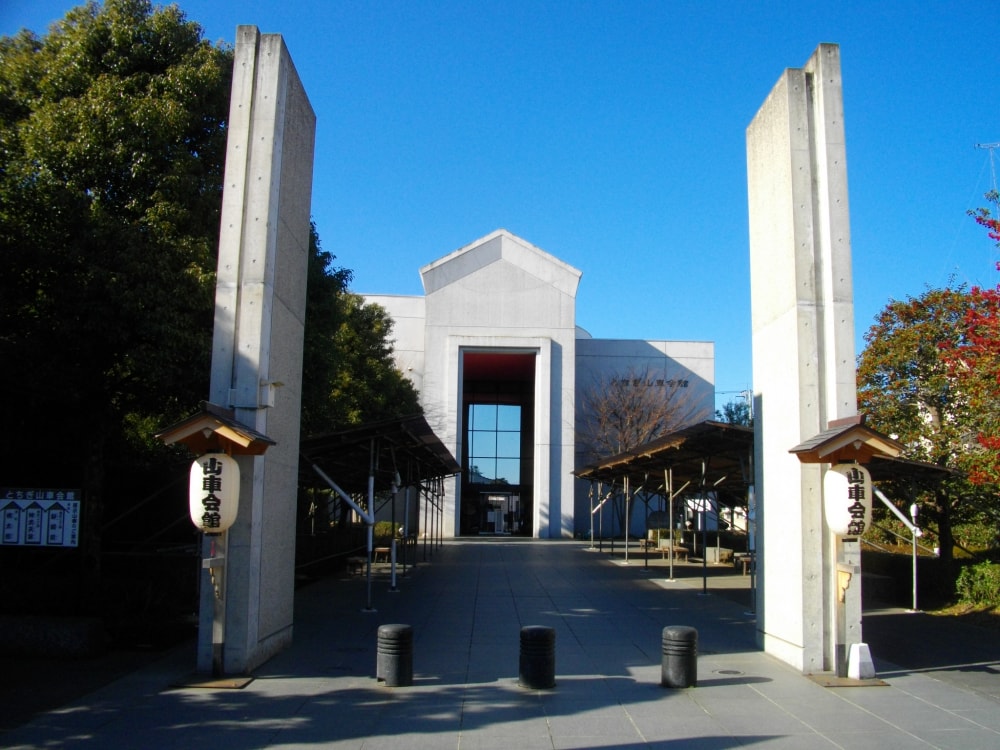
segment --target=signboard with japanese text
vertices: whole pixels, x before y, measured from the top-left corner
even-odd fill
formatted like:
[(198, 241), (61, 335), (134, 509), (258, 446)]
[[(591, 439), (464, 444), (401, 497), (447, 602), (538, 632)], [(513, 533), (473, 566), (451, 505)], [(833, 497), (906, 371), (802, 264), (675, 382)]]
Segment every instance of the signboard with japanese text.
[(80, 523), (80, 501), (83, 493), (78, 489), (0, 488), (0, 546), (50, 547), (77, 547), (79, 543)]

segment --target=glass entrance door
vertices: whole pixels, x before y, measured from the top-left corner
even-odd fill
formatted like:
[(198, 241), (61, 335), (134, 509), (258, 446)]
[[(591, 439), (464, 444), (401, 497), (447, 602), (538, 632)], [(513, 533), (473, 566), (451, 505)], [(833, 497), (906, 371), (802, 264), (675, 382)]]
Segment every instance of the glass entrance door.
[(480, 534), (509, 535), (519, 533), (523, 522), (520, 511), (520, 499), (518, 495), (506, 493), (483, 494), (480, 506)]

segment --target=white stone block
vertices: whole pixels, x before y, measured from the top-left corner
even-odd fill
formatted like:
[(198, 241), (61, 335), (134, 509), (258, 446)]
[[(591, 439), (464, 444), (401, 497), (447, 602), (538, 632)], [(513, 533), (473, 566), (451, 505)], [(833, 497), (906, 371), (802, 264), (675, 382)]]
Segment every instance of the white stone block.
[(850, 646), (848, 660), (848, 678), (857, 680), (866, 679), (872, 679), (876, 677), (876, 673), (868, 644), (862, 643), (855, 643)]

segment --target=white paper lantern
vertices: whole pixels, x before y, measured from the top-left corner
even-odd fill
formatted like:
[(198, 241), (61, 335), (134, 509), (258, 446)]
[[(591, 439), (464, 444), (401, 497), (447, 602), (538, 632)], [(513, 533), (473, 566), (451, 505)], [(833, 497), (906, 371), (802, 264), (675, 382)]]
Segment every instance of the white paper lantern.
[(189, 494), (190, 516), (197, 529), (207, 534), (219, 534), (227, 530), (236, 520), (239, 499), (240, 483), (239, 465), (236, 460), (226, 454), (205, 454), (193, 462), (190, 473)]
[(828, 526), (835, 535), (843, 537), (860, 537), (871, 524), (872, 506), (872, 487), (870, 474), (864, 467), (856, 464), (836, 464), (826, 471), (823, 484), (824, 513)]

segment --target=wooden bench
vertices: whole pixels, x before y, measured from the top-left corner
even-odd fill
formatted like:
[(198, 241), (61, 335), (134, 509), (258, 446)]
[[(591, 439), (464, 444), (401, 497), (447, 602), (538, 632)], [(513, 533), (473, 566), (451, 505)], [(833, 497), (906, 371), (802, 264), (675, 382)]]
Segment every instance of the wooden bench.
[[(681, 559), (687, 562), (689, 551), (686, 547), (675, 545), (672, 549), (674, 559)], [(671, 550), (670, 546), (660, 547), (664, 559), (666, 559), (667, 555)]]
[(390, 551), (390, 547), (376, 547), (373, 551), (373, 562), (378, 563), (381, 557), (383, 562), (389, 562)]
[[(639, 539), (639, 546), (641, 551), (648, 552), (651, 550), (661, 552), (661, 559), (666, 559), (671, 549), (668, 543), (662, 543), (651, 540)], [(688, 554), (688, 548), (678, 545), (674, 545), (673, 550), (673, 558), (687, 560)]]
[(346, 561), (349, 573), (352, 574), (360, 574), (364, 572), (365, 567), (367, 560), (363, 557), (355, 557), (348, 557)]

